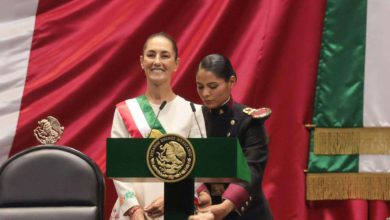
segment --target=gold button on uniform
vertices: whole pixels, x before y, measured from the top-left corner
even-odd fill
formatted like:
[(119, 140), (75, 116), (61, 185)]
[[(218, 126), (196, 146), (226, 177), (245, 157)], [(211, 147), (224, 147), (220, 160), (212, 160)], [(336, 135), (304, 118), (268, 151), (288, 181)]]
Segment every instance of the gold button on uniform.
[(220, 109), (219, 112), (220, 115), (224, 113), (224, 110), (222, 109)]
[(241, 212), (244, 212), (245, 211), (245, 207), (241, 207)]
[(230, 122), (231, 125), (234, 125), (235, 124), (235, 120), (233, 118)]
[(229, 131), (227, 134), (227, 137), (230, 137), (231, 135), (231, 133)]
[(249, 202), (247, 200), (246, 202), (246, 206), (249, 206)]
[(249, 200), (252, 201), (252, 197), (250, 196), (249, 195)]

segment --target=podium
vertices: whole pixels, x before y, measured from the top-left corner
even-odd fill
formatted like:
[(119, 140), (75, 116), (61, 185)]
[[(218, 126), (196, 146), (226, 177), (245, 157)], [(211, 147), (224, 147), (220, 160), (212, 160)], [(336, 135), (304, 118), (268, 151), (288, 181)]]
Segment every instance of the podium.
[[(194, 213), (194, 179), (198, 182), (224, 182), (251, 181), (250, 171), (240, 145), (238, 139), (234, 138), (190, 138), (188, 139), (194, 148), (196, 157), (195, 167), (190, 175), (183, 180), (173, 183), (164, 183), (164, 220), (186, 220), (188, 216)], [(115, 178), (121, 180), (140, 182), (156, 181), (156, 179), (149, 170), (146, 160), (147, 151), (149, 146), (154, 139), (111, 138), (107, 138), (107, 142), (106, 173), (109, 178)]]

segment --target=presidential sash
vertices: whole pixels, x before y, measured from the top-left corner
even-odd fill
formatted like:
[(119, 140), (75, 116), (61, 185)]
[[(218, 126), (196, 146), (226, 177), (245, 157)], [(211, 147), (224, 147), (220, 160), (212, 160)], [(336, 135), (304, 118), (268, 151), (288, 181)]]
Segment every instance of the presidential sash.
[[(154, 112), (152, 107), (146, 97), (143, 95), (138, 97), (121, 102), (116, 105), (117, 109), (121, 116), (129, 132), (131, 137), (136, 138), (145, 138), (151, 133), (150, 137), (153, 138), (161, 136), (162, 134), (166, 134), (165, 130), (162, 126), (158, 119), (156, 121), (156, 116)], [(151, 130), (152, 126), (153, 128), (152, 133)]]

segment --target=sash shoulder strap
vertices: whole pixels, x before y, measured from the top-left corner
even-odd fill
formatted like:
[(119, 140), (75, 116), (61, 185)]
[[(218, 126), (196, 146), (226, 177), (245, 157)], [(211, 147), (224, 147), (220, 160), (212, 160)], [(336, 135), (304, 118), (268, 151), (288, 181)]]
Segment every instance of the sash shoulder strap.
[(152, 107), (149, 102), (145, 96), (139, 96), (139, 97), (131, 99), (121, 102), (116, 105), (117, 109), (121, 116), (129, 132), (131, 137), (138, 138), (147, 137), (154, 122), (154, 128), (152, 133), (157, 131), (159, 133), (164, 134), (166, 133), (159, 120), (154, 121), (156, 117)]

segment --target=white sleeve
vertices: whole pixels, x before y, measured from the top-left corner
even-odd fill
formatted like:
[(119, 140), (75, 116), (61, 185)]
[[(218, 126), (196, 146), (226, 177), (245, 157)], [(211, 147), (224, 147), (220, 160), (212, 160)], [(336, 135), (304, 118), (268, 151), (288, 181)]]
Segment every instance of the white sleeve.
[[(131, 207), (135, 206), (140, 205), (137, 197), (142, 195), (144, 193), (136, 191), (134, 186), (133, 183), (129, 182), (125, 182), (119, 181), (114, 179), (113, 181), (115, 186), (118, 197), (120, 207), (119, 208), (120, 212), (122, 215), (128, 211)], [(111, 132), (111, 137), (114, 138), (129, 138), (130, 136), (129, 132), (128, 131), (118, 110), (116, 108), (115, 110)]]
[(130, 182), (125, 182), (119, 181), (114, 179), (113, 181), (116, 189), (120, 206), (119, 209), (120, 209), (120, 213), (125, 213), (131, 208), (134, 206), (140, 205), (138, 200), (137, 198), (138, 194), (134, 189), (133, 184)]
[[(189, 137), (194, 138), (198, 138), (203, 136), (205, 139), (206, 135), (205, 123), (201, 107), (200, 105), (195, 104), (196, 112), (195, 111), (196, 118), (195, 120), (195, 116), (192, 116), (192, 125)], [(197, 123), (196, 121), (197, 118)], [(199, 127), (198, 125), (199, 123)]]
[(111, 137), (114, 138), (126, 138), (130, 137), (130, 135), (128, 131), (118, 110), (116, 108), (115, 111), (112, 125), (111, 132)]

